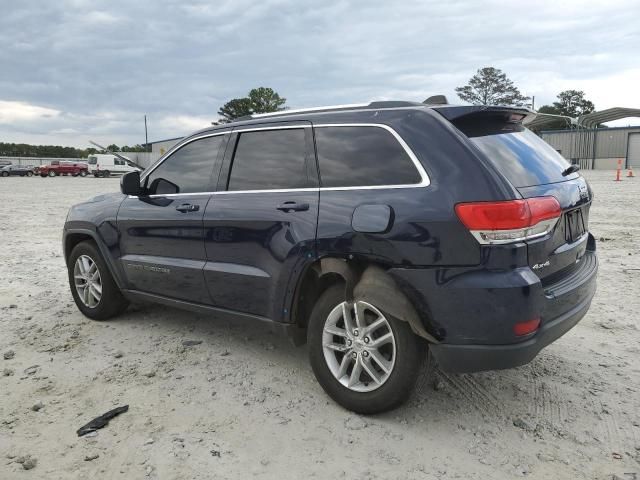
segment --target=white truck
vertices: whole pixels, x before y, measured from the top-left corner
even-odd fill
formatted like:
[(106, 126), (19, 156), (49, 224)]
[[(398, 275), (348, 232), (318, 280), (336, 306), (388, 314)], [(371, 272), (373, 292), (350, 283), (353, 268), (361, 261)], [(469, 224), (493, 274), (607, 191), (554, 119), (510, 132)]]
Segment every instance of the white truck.
[(135, 171), (141, 171), (141, 169), (128, 159), (122, 155), (106, 154), (94, 154), (88, 156), (88, 162), (89, 173), (94, 175), (96, 177), (108, 177), (112, 175), (120, 175)]

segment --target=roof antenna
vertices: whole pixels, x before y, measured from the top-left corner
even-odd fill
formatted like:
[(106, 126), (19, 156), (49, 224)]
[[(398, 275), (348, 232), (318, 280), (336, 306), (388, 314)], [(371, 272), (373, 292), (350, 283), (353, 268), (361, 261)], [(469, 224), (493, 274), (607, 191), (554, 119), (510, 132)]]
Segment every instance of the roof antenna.
[(449, 104), (449, 103), (445, 95), (434, 95), (427, 98), (427, 99), (423, 101), (424, 104), (433, 105), (445, 105)]

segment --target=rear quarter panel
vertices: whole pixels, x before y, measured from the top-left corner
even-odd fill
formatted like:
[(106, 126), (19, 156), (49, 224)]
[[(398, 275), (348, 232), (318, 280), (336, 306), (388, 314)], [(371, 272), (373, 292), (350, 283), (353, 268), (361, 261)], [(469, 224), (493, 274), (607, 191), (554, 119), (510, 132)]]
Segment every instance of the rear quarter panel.
[[(454, 209), (455, 203), (478, 200), (501, 200), (520, 195), (476, 158), (474, 153), (459, 137), (459, 132), (436, 114), (422, 110), (376, 111), (341, 117), (341, 123), (382, 123), (390, 126), (404, 139), (428, 173), (430, 183), (427, 187), (360, 190), (321, 190), (318, 226), (318, 256), (337, 255), (354, 255), (389, 265), (419, 267), (423, 266), (474, 265), (480, 263), (480, 246), (457, 218)], [(359, 233), (352, 228), (352, 216), (357, 206), (369, 204), (388, 205), (393, 213), (393, 223), (387, 231), (382, 233)], [(322, 123), (332, 123), (324, 118)]]

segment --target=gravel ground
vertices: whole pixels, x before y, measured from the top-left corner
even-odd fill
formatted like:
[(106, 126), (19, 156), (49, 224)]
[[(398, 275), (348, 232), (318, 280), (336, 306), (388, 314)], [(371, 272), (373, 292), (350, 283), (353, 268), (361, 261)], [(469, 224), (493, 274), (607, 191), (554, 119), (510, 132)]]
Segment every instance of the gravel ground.
[[(165, 479), (236, 478), (496, 479), (517, 477), (546, 478), (630, 479), (640, 477), (640, 376), (638, 314), (640, 307), (640, 178), (613, 183), (613, 172), (585, 172), (597, 195), (591, 216), (591, 230), (597, 238), (601, 264), (598, 292), (589, 313), (574, 330), (542, 352), (530, 365), (507, 371), (467, 375), (448, 375), (427, 364), (415, 394), (406, 406), (384, 415), (364, 417), (347, 412), (329, 400), (315, 380), (308, 364), (306, 347), (296, 348), (261, 325), (235, 323), (156, 306), (135, 306), (115, 321), (100, 323), (83, 318), (72, 302), (61, 250), (61, 230), (68, 207), (98, 193), (118, 189), (118, 179), (70, 178), (0, 178), (0, 235), (3, 247), (0, 269), (0, 478), (82, 479), (87, 478)], [(125, 403), (131, 407), (94, 436), (78, 438), (75, 431), (92, 418)], [(203, 342), (185, 347), (189, 339)]]

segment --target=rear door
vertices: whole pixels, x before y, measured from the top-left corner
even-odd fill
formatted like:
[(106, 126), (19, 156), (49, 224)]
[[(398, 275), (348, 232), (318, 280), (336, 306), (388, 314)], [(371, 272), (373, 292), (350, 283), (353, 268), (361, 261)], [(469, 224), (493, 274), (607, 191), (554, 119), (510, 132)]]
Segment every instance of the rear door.
[(312, 132), (309, 123), (285, 123), (235, 129), (227, 148), (218, 189), (207, 206), (204, 217), (205, 243), (207, 262), (204, 269), (205, 279), (214, 305), (221, 308), (277, 320), (287, 319), (289, 313), (285, 298), (292, 294), (297, 277), (308, 262), (312, 262), (316, 256), (315, 244), (319, 196), (315, 163)]
[(554, 196), (558, 201), (562, 209), (562, 214), (551, 233), (544, 237), (528, 241), (528, 261), (534, 272), (542, 279), (557, 278), (577, 265), (587, 250), (589, 210), (592, 199), (592, 193), (585, 179), (578, 173), (568, 173), (567, 168), (571, 166), (561, 155), (542, 139), (513, 119), (509, 113), (487, 113), (481, 112), (457, 119), (453, 123), (468, 136), (475, 147), (481, 151), (491, 164), (516, 188), (523, 198)]
[(204, 244), (203, 217), (208, 202), (214, 189), (228, 136), (221, 133), (199, 137), (183, 145), (150, 172), (143, 182), (146, 194), (125, 199), (118, 212), (117, 223), (119, 234), (120, 259), (130, 289), (203, 304), (210, 304), (210, 299), (204, 283), (203, 270), (206, 259)]

